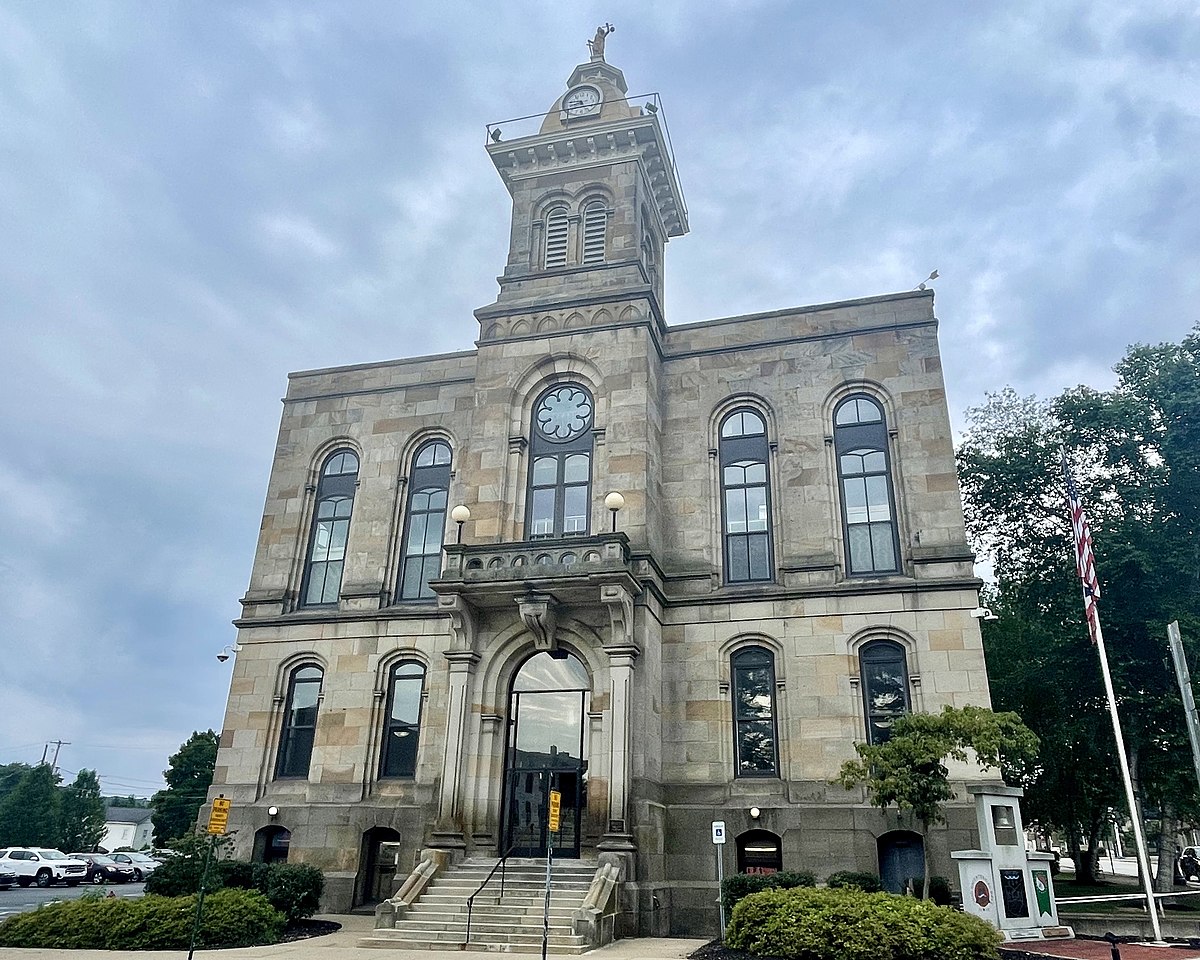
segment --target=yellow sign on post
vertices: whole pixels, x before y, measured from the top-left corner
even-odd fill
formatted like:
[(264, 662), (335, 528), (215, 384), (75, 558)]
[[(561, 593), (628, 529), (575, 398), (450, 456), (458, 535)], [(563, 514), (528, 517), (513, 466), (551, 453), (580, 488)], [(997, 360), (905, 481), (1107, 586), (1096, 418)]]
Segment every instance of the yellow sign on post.
[(226, 832), (231, 801), (223, 797), (218, 797), (213, 801), (207, 828), (207, 833), (215, 835), (222, 835)]
[(548, 828), (550, 832), (558, 832), (560, 828), (561, 794), (559, 790), (551, 790), (549, 797), (549, 817)]

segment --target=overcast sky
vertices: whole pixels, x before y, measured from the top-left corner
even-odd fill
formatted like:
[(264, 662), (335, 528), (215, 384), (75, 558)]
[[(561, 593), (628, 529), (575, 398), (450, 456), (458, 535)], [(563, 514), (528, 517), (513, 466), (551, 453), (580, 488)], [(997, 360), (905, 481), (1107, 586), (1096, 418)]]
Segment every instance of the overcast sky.
[(606, 51), (635, 93), (661, 93), (693, 229), (667, 247), (667, 320), (676, 323), (912, 289), (935, 268), (941, 345), (954, 416), (1005, 385), (1044, 396), (1081, 382), (1105, 387), (1127, 343), (1179, 340), (1196, 321), (1200, 287), (1200, 26), (1195, 1), (805, 4), (789, 2), (354, 2), (333, 3), (27, 2), (0, 7), (0, 762), (39, 760), (46, 742), (61, 739), (63, 775), (95, 767), (107, 791), (149, 795), (173, 751), (196, 729), (220, 728), (232, 663), (218, 664), (248, 579), (288, 371), (471, 348), (478, 329), (470, 311), (493, 300), (506, 253), (510, 201), (484, 150), (485, 123), (547, 110), (600, 22), (616, 23)]

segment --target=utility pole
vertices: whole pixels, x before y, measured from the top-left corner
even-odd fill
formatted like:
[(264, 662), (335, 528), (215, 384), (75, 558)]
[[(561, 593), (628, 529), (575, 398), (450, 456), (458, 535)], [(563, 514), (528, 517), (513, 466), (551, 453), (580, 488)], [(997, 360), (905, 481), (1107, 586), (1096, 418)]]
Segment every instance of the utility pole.
[(45, 765), (48, 748), (51, 743), (55, 745), (55, 750), (51, 764), (53, 773), (57, 776), (58, 768), (57, 761), (62, 746), (71, 745), (71, 743), (65, 741), (58, 740), (50, 741), (44, 748), (43, 755), (41, 763)]
[(1167, 627), (1169, 647), (1185, 710), (1186, 725), (1192, 752), (1198, 783), (1200, 785), (1200, 723), (1197, 716), (1197, 709), (1193, 693), (1188, 666), (1183, 648), (1178, 621), (1172, 621)]

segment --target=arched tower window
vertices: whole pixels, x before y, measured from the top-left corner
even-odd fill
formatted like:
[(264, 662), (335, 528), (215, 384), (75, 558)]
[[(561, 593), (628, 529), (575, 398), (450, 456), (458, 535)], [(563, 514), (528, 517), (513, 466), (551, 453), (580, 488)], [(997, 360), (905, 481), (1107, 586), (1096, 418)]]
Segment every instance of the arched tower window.
[(606, 258), (607, 206), (604, 201), (595, 200), (586, 204), (583, 210), (583, 255), (582, 260), (583, 264), (603, 263)]
[(753, 410), (738, 410), (728, 415), (722, 422), (720, 430), (719, 457), (721, 474), (725, 578), (728, 583), (772, 580), (769, 482), (768, 477), (768, 443), (764, 420)]
[(881, 407), (871, 398), (859, 394), (843, 400), (834, 412), (834, 446), (837, 459), (847, 557), (847, 569), (851, 575), (866, 575), (897, 572), (899, 555), (886, 425)]
[(439, 440), (427, 443), (418, 450), (410, 477), (399, 598), (406, 600), (432, 599), (434, 595), (428, 583), (440, 573), (441, 559), (451, 467), (451, 449), (445, 442)]
[(863, 692), (865, 719), (868, 743), (881, 743), (890, 739), (893, 722), (910, 710), (908, 673), (904, 646), (894, 641), (880, 639), (864, 644), (859, 653), (860, 683)]
[(285, 710), (276, 767), (276, 778), (307, 777), (315, 738), (316, 722), (323, 675), (321, 668), (314, 665), (304, 665), (293, 670), (289, 680)]
[(778, 775), (778, 757), (775, 715), (775, 676), (773, 654), (762, 647), (749, 647), (735, 652), (731, 658), (735, 751), (735, 777), (773, 777)]
[(557, 205), (548, 210), (545, 217), (545, 234), (544, 265), (547, 268), (566, 266), (567, 260), (569, 229), (568, 211), (566, 205)]
[(414, 777), (416, 768), (425, 669), (419, 662), (405, 661), (392, 668), (389, 684), (388, 712), (385, 724), (380, 777)]
[(336, 605), (339, 599), (347, 543), (359, 464), (357, 456), (349, 450), (339, 450), (330, 455), (322, 468), (316, 491), (316, 507), (301, 592), (301, 601), (303, 606)]
[(532, 427), (527, 519), (528, 539), (585, 536), (589, 531), (591, 463), (593, 436), (594, 401), (586, 388), (576, 384), (558, 384), (543, 393), (534, 407)]

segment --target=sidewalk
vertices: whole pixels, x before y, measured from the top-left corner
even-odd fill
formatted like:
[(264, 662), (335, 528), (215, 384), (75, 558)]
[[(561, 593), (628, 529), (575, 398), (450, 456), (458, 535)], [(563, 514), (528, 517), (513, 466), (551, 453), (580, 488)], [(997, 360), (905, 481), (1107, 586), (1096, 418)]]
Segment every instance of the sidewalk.
[[(450, 950), (369, 949), (358, 946), (358, 939), (373, 930), (373, 917), (361, 915), (323, 915), (317, 918), (341, 923), (343, 928), (334, 934), (290, 943), (231, 949), (196, 951), (195, 957), (216, 960), (433, 960), (456, 957), (472, 960), (496, 960), (500, 956), (537, 958), (537, 954), (499, 954), (495, 952), (463, 952)], [(700, 939), (664, 939), (646, 938), (621, 940), (585, 955), (596, 960), (680, 960), (708, 941)], [(0, 948), (0, 957), (24, 960), (169, 960), (185, 959), (188, 951), (121, 951)]]

